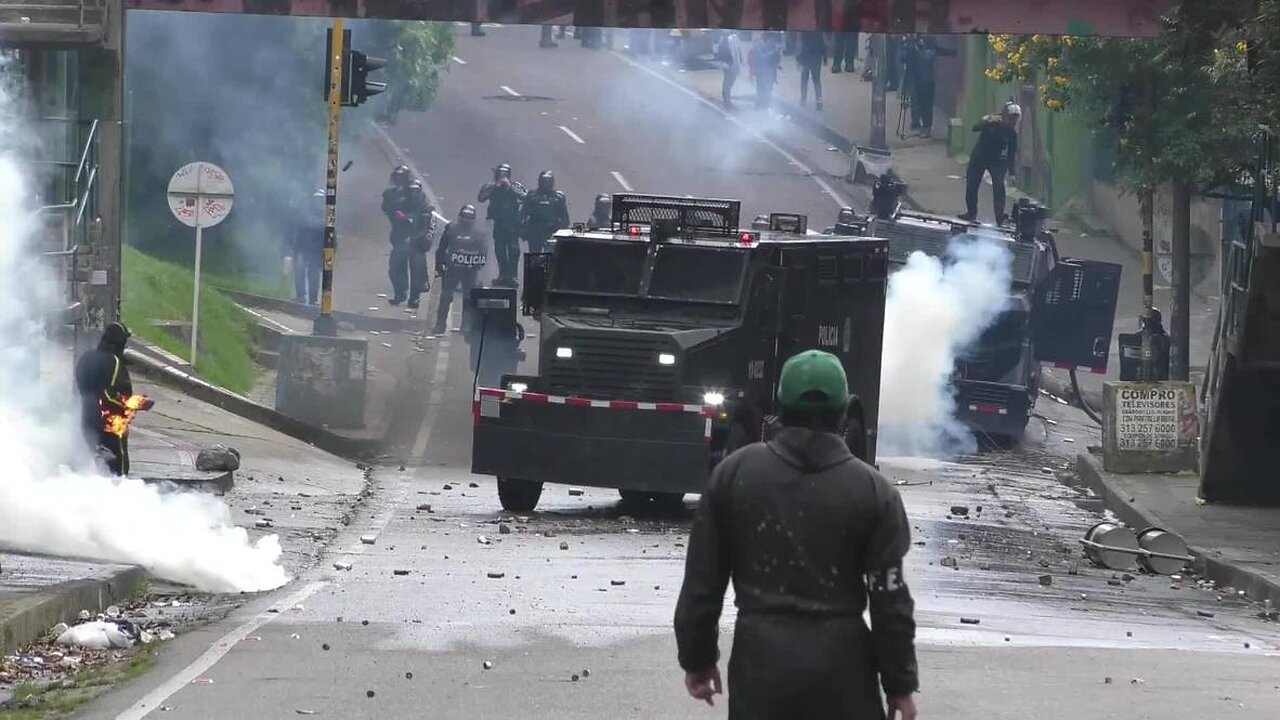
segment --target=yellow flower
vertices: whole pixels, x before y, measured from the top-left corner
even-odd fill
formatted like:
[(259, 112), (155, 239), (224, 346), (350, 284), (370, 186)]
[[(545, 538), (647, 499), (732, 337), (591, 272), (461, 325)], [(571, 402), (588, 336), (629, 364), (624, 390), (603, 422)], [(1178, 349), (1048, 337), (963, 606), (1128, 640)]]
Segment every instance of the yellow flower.
[(1063, 108), (1063, 104), (1060, 100), (1054, 99), (1048, 99), (1045, 104), (1050, 110), (1057, 111), (1061, 110)]
[(1059, 59), (1056, 57), (1051, 57), (1047, 59), (1047, 67), (1050, 69), (1056, 68), (1059, 63)]
[(1006, 44), (1001, 40), (994, 40), (992, 46), (996, 52), (1001, 54), (1005, 54), (1007, 50)]
[(1062, 76), (1055, 76), (1053, 79), (1054, 83), (1060, 87), (1065, 86), (1068, 84), (1067, 78)]
[(1075, 39), (1071, 36), (1064, 36), (1062, 39), (1063, 44), (1068, 47), (1072, 47), (1075, 43)]

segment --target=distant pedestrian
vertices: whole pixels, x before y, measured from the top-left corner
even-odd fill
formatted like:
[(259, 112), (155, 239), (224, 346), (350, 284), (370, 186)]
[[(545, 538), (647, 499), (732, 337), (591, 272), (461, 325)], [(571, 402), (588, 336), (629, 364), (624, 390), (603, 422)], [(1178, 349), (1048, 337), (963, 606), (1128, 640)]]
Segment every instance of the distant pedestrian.
[[(541, 25), (541, 33), (539, 46), (542, 48), (556, 48), (558, 45), (553, 38), (553, 25)], [(560, 36), (563, 37), (563, 31)]]
[(767, 31), (753, 46), (748, 56), (749, 68), (756, 85), (756, 104), (758, 109), (767, 110), (771, 106), (773, 90), (781, 67), (781, 50), (777, 33)]
[[(782, 428), (770, 442), (748, 444), (717, 464), (704, 490), (688, 544), (685, 573), (674, 618), (679, 663), (686, 673), (685, 686), (691, 697), (709, 703), (723, 690), (718, 664), (718, 632), (726, 588), (732, 580), (738, 610), (728, 668), (730, 720), (885, 719), (880, 690), (886, 695), (891, 717), (912, 720), (918, 717), (912, 696), (918, 688), (913, 601), (903, 575), (903, 560), (911, 546), (910, 525), (899, 493), (881, 474), (854, 456), (841, 432), (851, 404), (845, 371), (835, 355), (809, 350), (792, 357), (783, 366), (778, 389)], [(870, 609), (870, 629), (862, 617)]]
[(860, 33), (856, 32), (837, 32), (833, 34), (833, 46), (832, 73), (837, 75), (843, 71), (851, 73), (855, 72), (855, 62), (857, 58)]
[(1008, 219), (1005, 209), (1006, 196), (1005, 181), (1006, 173), (1011, 179), (1015, 174), (1018, 143), (1018, 126), (1022, 113), (1020, 106), (1011, 101), (1006, 104), (999, 116), (986, 116), (972, 128), (979, 136), (969, 160), (966, 177), (966, 211), (958, 216), (962, 219), (971, 222), (977, 221), (978, 191), (985, 175), (989, 175), (993, 186), (993, 207), (997, 224), (1003, 225)]
[(936, 96), (936, 59), (940, 56), (952, 56), (956, 54), (954, 50), (940, 46), (932, 36), (920, 36), (909, 41), (904, 51), (906, 71), (904, 78), (904, 92), (909, 92), (911, 99), (912, 129), (918, 131), (921, 136), (926, 138), (931, 137)]
[(326, 194), (324, 190), (316, 190), (311, 197), (303, 216), (296, 226), (290, 241), (290, 251), (294, 280), (295, 302), (316, 305), (319, 297), (325, 231)]
[(742, 68), (746, 63), (738, 33), (731, 31), (724, 36), (718, 45), (716, 52), (717, 59), (721, 65), (723, 74), (722, 85), (722, 101), (726, 109), (732, 109), (732, 91)]
[(825, 38), (823, 32), (813, 31), (802, 33), (797, 54), (797, 60), (800, 70), (800, 104), (802, 108), (807, 102), (808, 86), (810, 79), (813, 83), (817, 110), (823, 110), (823, 100), (821, 70), (826, 65), (828, 52)]

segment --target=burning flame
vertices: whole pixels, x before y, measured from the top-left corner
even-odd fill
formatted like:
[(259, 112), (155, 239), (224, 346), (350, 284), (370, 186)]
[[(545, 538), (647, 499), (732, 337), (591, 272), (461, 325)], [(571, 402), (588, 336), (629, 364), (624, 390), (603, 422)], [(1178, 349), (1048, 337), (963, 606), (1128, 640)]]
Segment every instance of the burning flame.
[(123, 412), (118, 412), (113, 409), (103, 409), (104, 430), (118, 437), (123, 437), (126, 433), (133, 418), (136, 414), (146, 403), (148, 398), (144, 395), (135, 394), (124, 398), (123, 402), (124, 408)]

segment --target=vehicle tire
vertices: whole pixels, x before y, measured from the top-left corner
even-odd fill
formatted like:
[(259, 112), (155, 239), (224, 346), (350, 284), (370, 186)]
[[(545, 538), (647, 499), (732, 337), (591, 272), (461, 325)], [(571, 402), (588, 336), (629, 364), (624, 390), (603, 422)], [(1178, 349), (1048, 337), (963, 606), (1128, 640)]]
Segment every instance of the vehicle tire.
[(498, 478), (497, 483), (500, 502), (504, 510), (511, 512), (528, 512), (535, 509), (539, 500), (544, 483), (512, 478)]

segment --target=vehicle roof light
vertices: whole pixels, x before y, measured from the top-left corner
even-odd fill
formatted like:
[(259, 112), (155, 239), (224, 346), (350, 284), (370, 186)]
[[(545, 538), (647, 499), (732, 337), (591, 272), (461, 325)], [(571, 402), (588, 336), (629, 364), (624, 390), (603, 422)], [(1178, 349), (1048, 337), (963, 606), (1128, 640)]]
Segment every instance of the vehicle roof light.
[(748, 232), (742, 232), (739, 239), (741, 244), (745, 246), (751, 246), (755, 241), (756, 237), (754, 233)]
[(628, 228), (628, 234), (632, 237), (636, 237), (640, 236), (641, 232), (641, 227), (633, 225)]

